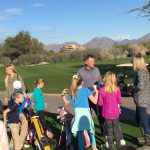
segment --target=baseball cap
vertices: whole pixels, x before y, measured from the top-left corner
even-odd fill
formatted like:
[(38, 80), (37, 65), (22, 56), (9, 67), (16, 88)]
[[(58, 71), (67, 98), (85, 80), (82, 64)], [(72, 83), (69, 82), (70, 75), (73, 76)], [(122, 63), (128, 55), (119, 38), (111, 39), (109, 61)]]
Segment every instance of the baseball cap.
[(17, 80), (13, 82), (13, 87), (14, 89), (18, 89), (22, 88), (21, 82)]

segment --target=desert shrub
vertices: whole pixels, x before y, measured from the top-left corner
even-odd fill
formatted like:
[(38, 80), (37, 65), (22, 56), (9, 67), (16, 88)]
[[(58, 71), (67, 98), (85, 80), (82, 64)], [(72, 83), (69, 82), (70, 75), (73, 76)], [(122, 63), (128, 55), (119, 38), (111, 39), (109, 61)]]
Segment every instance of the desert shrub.
[(0, 59), (0, 64), (7, 65), (11, 62), (10, 58), (8, 57), (1, 56)]
[(115, 49), (113, 53), (112, 54), (112, 49), (97, 48), (93, 49), (88, 49), (85, 51), (77, 50), (73, 51), (59, 52), (56, 53), (49, 57), (48, 60), (49, 63), (66, 62), (77, 61), (83, 61), (87, 55), (93, 55), (95, 58), (95, 60), (102, 60), (100, 61), (109, 60), (116, 59), (124, 57), (128, 54), (124, 53), (128, 51), (123, 52), (125, 51), (117, 52), (121, 49), (118, 48), (116, 53)]
[(70, 53), (66, 52), (64, 53), (61, 54), (62, 59), (61, 57), (62, 61), (62, 62), (66, 62), (71, 61), (70, 57)]
[(48, 62), (48, 60), (49, 56), (45, 55), (40, 55), (41, 57), (41, 62)]
[(49, 56), (48, 62), (51, 63), (63, 62), (74, 61), (78, 61), (83, 60), (83, 52), (81, 51), (74, 51), (70, 52), (66, 52), (60, 53), (56, 53), (50, 57)]
[(80, 50), (77, 50), (70, 52), (70, 61), (79, 61), (83, 60), (84, 53), (85, 52)]
[(53, 63), (62, 62), (62, 54), (60, 53), (56, 53), (50, 57), (48, 61), (49, 63)]
[(140, 54), (145, 55), (148, 50), (147, 48), (142, 45), (138, 44), (130, 44), (129, 46), (129, 50), (128, 51), (131, 56), (133, 56), (139, 53), (142, 53)]
[(18, 58), (18, 63), (24, 65), (36, 64), (42, 62), (43, 60), (43, 56), (39, 54), (27, 54), (23, 55), (20, 55)]
[(101, 60), (101, 56), (100, 53), (101, 49), (99, 48), (95, 48), (97, 49), (87, 49), (84, 54), (84, 59), (87, 55), (91, 54), (89, 55), (93, 55), (96, 60)]
[(110, 53), (109, 49), (104, 49), (100, 51), (101, 60), (103, 61), (106, 60), (110, 60), (114, 59), (114, 56)]

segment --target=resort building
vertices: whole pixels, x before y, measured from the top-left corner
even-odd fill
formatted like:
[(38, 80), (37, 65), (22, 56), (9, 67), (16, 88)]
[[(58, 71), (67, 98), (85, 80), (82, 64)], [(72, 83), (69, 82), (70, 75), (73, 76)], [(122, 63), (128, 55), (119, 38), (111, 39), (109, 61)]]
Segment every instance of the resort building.
[(70, 51), (79, 50), (83, 51), (86, 50), (86, 47), (82, 45), (74, 44), (69, 44), (67, 45), (66, 45), (60, 48), (60, 51)]

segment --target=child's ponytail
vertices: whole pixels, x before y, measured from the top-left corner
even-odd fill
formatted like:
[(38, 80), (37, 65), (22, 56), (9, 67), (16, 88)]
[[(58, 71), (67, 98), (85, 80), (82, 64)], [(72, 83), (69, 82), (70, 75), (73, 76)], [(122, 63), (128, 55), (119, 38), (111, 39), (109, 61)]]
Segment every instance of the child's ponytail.
[(71, 92), (75, 99), (77, 95), (77, 90), (78, 86), (80, 86), (82, 82), (83, 81), (81, 76), (77, 74), (75, 74), (72, 78), (71, 91)]
[(37, 78), (34, 82), (34, 87), (37, 87), (40, 83), (44, 83), (44, 80), (40, 78), (38, 80)]

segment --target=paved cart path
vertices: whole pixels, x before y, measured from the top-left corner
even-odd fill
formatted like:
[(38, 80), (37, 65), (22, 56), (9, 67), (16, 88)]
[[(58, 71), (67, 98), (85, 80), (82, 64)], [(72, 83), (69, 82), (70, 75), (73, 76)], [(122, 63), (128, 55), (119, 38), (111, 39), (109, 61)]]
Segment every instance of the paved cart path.
[[(123, 102), (121, 107), (122, 111), (121, 118), (124, 118), (130, 120), (134, 120), (135, 116), (135, 105), (133, 99), (134, 98), (128, 97), (124, 98), (123, 97)], [(60, 94), (46, 94), (45, 92), (44, 97), (45, 95), (45, 99), (48, 105), (47, 110), (48, 111), (52, 113), (57, 113), (57, 109), (59, 106), (63, 106), (64, 104), (63, 102)], [(73, 113), (73, 108), (72, 110), (71, 106), (64, 106), (72, 113)], [(4, 92), (0, 92), (0, 99), (3, 100), (4, 98)], [(150, 114), (150, 106), (148, 109), (148, 113)], [(95, 116), (94, 112), (93, 111), (92, 115)]]

